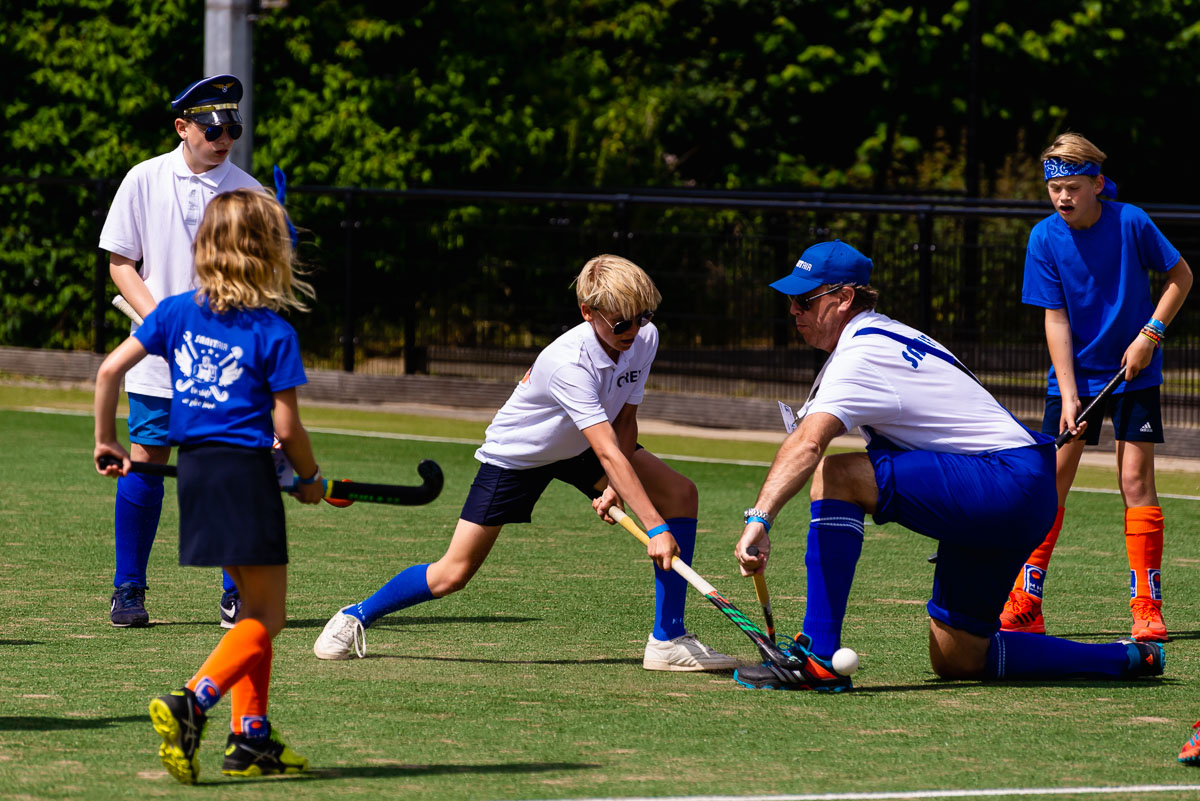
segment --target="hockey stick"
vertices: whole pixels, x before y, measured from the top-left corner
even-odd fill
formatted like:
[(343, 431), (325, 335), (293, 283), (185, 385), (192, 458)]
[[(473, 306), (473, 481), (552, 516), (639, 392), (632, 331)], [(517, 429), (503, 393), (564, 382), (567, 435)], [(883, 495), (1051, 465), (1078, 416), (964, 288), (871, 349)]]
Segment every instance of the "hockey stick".
[[(426, 458), (419, 463), (417, 470), (424, 482), (420, 485), (412, 486), (362, 483), (345, 480), (323, 479), (324, 499), (355, 501), (380, 504), (413, 506), (427, 504), (437, 498), (443, 488), (444, 478), (438, 463)], [(177, 477), (177, 466), (136, 461), (132, 463), (131, 472), (172, 477)], [(102, 457), (100, 467), (119, 466), (119, 462), (114, 457)], [(298, 483), (287, 487), (280, 487), (283, 492), (294, 492), (298, 487)]]
[[(801, 661), (782, 652), (771, 639), (739, 610), (687, 564), (678, 557), (674, 557), (671, 568), (703, 595), (720, 611), (754, 642), (764, 660), (785, 669), (792, 670)], [(613, 506), (608, 509), (608, 515), (642, 543), (648, 547), (651, 539), (618, 506)]]
[[(757, 599), (763, 611), (767, 635), (771, 641), (775, 642), (775, 628), (771, 603), (765, 577), (762, 573), (756, 573), (752, 575)], [(757, 556), (759, 552), (757, 546), (751, 545), (745, 550), (749, 556)]]
[(140, 315), (134, 310), (132, 306), (122, 295), (118, 294), (112, 300), (112, 305), (128, 317), (140, 327), (144, 322)]
[[(1122, 367), (1118, 373), (1111, 378), (1107, 384), (1082, 412), (1076, 420), (1075, 426), (1077, 429), (1079, 425), (1088, 420), (1090, 413), (1112, 394), (1115, 388), (1122, 380), (1125, 374), (1125, 367)], [(1068, 429), (1060, 433), (1055, 440), (1055, 448), (1060, 448), (1075, 436)]]

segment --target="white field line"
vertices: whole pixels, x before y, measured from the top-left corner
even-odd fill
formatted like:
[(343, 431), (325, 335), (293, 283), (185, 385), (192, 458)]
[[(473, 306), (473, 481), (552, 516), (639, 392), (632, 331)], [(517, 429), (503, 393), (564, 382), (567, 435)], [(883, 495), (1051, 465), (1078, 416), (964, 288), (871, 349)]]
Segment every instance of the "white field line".
[(1119, 794), (1170, 794), (1200, 791), (1200, 784), (1184, 785), (1142, 785), (1044, 788), (998, 788), (994, 789), (829, 793), (770, 795), (714, 795), (646, 797), (617, 797), (574, 799), (560, 801), (888, 801), (908, 799), (982, 798), (1054, 796), (1080, 795), (1089, 796)]
[[(319, 427), (305, 427), (311, 432), (334, 435), (427, 442), (448, 444), (481, 445), (480, 441), (476, 439), (441, 437), (418, 435)], [(658, 453), (660, 459), (689, 462), (757, 467), (770, 467), (770, 462), (703, 457)], [(92, 416), (92, 411), (58, 409), (39, 407), (22, 407), (12, 409), (18, 411), (75, 416)], [(1095, 488), (1072, 487), (1070, 492), (1078, 492), (1108, 494), (1119, 494), (1119, 490)], [(1200, 496), (1165, 493), (1159, 493), (1159, 497), (1182, 500), (1200, 501)]]

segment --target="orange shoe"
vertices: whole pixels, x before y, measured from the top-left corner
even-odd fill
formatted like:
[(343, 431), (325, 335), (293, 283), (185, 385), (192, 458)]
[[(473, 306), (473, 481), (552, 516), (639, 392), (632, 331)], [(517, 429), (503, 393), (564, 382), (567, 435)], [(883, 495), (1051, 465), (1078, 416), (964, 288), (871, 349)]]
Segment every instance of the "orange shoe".
[(1009, 597), (1000, 616), (1001, 630), (1041, 634), (1045, 634), (1045, 626), (1041, 608), (1042, 600), (1024, 591), (1015, 589), (1009, 592)]
[(1160, 609), (1153, 601), (1136, 598), (1131, 603), (1131, 610), (1133, 618), (1132, 635), (1134, 640), (1142, 642), (1167, 642), (1170, 638)]
[(1182, 748), (1180, 753), (1177, 758), (1179, 762), (1189, 765), (1200, 765), (1200, 720), (1193, 725), (1193, 732), (1191, 736)]

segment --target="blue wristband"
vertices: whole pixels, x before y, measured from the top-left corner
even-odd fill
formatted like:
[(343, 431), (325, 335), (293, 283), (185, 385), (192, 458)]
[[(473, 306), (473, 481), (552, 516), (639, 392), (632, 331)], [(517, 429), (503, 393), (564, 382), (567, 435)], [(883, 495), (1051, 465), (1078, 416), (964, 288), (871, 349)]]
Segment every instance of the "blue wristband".
[(665, 523), (650, 529), (647, 533), (649, 538), (653, 538), (659, 534), (670, 531), (669, 525)]
[(297, 480), (300, 485), (310, 485), (316, 482), (321, 476), (321, 471), (319, 465), (311, 477), (307, 479), (297, 477)]
[(1144, 327), (1149, 328), (1157, 333), (1161, 336), (1165, 336), (1165, 324), (1155, 318), (1151, 317), (1148, 323), (1146, 323)]
[(752, 522), (757, 522), (763, 525), (767, 533), (769, 533), (771, 526), (770, 522), (764, 518), (759, 516), (749, 516), (745, 518), (745, 523), (748, 524)]

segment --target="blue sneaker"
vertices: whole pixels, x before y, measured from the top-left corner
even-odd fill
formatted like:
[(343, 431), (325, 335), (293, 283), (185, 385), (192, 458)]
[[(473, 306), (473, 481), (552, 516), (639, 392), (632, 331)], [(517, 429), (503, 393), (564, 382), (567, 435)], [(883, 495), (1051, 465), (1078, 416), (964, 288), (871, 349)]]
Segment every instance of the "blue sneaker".
[(114, 627), (146, 627), (149, 623), (149, 617), (144, 605), (145, 594), (146, 590), (131, 583), (125, 583), (116, 588), (111, 596), (110, 621)]
[(239, 590), (235, 589), (224, 592), (221, 599), (220, 606), (220, 627), (226, 629), (231, 629), (235, 626), (240, 609), (241, 603)]
[(1123, 678), (1153, 677), (1163, 675), (1165, 667), (1165, 650), (1162, 644), (1157, 642), (1141, 642), (1128, 639), (1123, 639), (1118, 641), (1126, 645), (1129, 662), (1128, 668)]
[(793, 642), (782, 641), (778, 643), (780, 649), (796, 660), (795, 667), (785, 667), (766, 662), (757, 666), (739, 667), (734, 674), (734, 680), (743, 686), (754, 689), (803, 690), (839, 693), (853, 689), (851, 679), (836, 672), (828, 660), (816, 656), (810, 651), (811, 641), (806, 635), (798, 634)]

